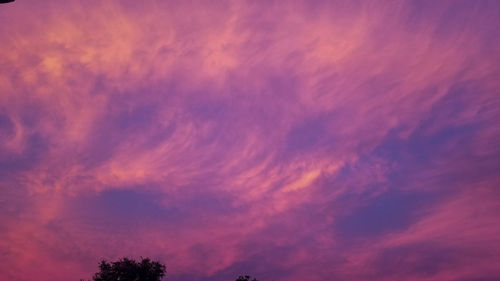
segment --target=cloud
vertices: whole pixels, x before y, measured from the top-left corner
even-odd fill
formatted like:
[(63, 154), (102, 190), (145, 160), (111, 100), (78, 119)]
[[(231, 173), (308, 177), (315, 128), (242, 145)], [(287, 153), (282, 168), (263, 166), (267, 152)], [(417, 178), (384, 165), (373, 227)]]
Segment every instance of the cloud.
[(377, 2), (349, 3), (320, 1), (278, 2), (192, 2), (118, 1), (82, 3), (52, 0), (43, 5), (28, 0), (1, 9), (0, 118), (0, 251), (6, 262), (0, 268), (10, 279), (29, 280), (43, 276), (48, 280), (67, 280), (68, 276), (89, 277), (99, 259), (143, 255), (166, 261), (172, 280), (221, 280), (250, 269), (261, 279), (292, 280), (353, 280), (379, 278), (390, 280), (448, 280), (499, 277), (497, 264), (489, 260), (499, 253), (495, 222), (498, 212), (495, 187), (498, 183), (498, 106), (497, 26), (498, 5), (487, 2), (422, 3), (409, 0), (395, 5)]

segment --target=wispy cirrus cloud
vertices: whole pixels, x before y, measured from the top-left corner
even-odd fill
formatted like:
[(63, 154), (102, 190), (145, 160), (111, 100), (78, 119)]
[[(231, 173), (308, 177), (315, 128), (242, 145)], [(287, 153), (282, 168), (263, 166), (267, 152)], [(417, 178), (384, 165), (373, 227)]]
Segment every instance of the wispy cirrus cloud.
[(0, 81), (0, 252), (6, 262), (0, 267), (9, 280), (30, 280), (43, 274), (47, 280), (67, 280), (68, 276), (89, 277), (98, 259), (140, 255), (156, 257), (167, 263), (172, 280), (229, 280), (239, 273), (251, 271), (265, 280), (359, 280), (363, 279), (406, 280), (461, 280), (499, 277), (498, 265), (492, 258), (499, 254), (495, 221), (498, 216), (497, 187), (499, 102), (498, 64), (498, 4), (489, 1), (436, 3), (408, 1), (399, 3), (279, 2), (147, 2), (119, 1), (102, 2), (48, 1), (45, 5), (27, 1), (2, 6)]

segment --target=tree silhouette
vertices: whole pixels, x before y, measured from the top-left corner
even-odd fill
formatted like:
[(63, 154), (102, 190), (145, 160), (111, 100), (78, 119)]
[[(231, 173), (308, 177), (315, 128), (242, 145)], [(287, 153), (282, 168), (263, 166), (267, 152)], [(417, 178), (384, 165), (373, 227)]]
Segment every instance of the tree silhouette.
[[(148, 258), (143, 258), (138, 262), (133, 259), (130, 259), (125, 257), (115, 262), (107, 262), (106, 260), (102, 260), (99, 264), (99, 272), (95, 273), (93, 277), (93, 281), (161, 281), (166, 273), (166, 266), (157, 261), (152, 261)], [(247, 275), (243, 276), (239, 276), (235, 281), (258, 281), (258, 280)], [(84, 281), (86, 280), (80, 279), (80, 281)]]
[(104, 260), (100, 261), (99, 267), (100, 271), (93, 276), (93, 281), (160, 281), (166, 275), (166, 266), (156, 261), (152, 261), (148, 258), (141, 258), (141, 262), (136, 262), (134, 259), (123, 258), (118, 261), (110, 263)]
[(258, 280), (254, 278), (251, 280), (250, 279), (251, 277), (247, 275), (243, 276), (239, 276), (237, 280), (236, 278), (236, 281), (254, 281), (258, 281)]

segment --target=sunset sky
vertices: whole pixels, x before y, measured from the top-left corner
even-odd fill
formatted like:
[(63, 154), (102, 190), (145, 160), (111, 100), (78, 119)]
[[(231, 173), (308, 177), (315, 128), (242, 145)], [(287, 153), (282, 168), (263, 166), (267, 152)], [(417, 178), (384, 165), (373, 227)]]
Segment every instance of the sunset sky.
[(248, 0), (220, 1), (84, 0), (18, 0), (0, 7), (0, 281), (67, 281), (91, 278), (100, 259), (149, 257), (167, 264), (167, 281), (233, 281), (239, 274), (249, 274), (263, 281), (355, 281), (359, 280), (416, 281), (500, 281), (500, 0), (416, 1), (298, 1)]

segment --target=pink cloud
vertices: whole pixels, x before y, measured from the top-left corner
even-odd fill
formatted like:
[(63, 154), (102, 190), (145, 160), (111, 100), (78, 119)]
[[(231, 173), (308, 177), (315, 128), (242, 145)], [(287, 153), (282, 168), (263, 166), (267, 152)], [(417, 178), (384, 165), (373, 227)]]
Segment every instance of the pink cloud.
[[(45, 4), (26, 1), (0, 7), (0, 53), (0, 205), (0, 252), (6, 262), (0, 266), (8, 280), (63, 280), (89, 277), (99, 259), (146, 255), (165, 260), (172, 280), (214, 280), (253, 271), (270, 280), (356, 280), (376, 278), (383, 280), (451, 280), (500, 277), (494, 258), (500, 253), (496, 222), (499, 212), (496, 193), (498, 156), (498, 81), (496, 22), (498, 8), (482, 3), (435, 3), (428, 7), (423, 3), (404, 2), (394, 6), (384, 3), (282, 2), (147, 2), (117, 1), (88, 3), (49, 1)], [(439, 258), (424, 262), (435, 254)]]

